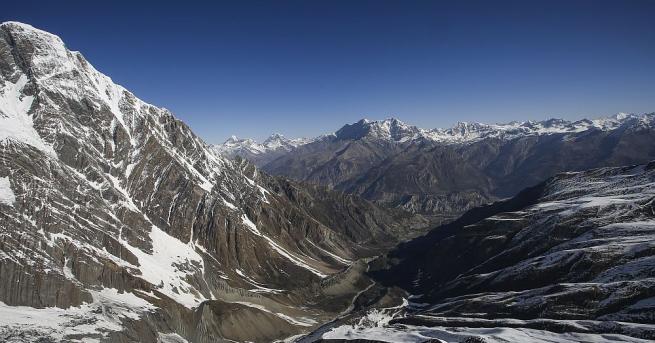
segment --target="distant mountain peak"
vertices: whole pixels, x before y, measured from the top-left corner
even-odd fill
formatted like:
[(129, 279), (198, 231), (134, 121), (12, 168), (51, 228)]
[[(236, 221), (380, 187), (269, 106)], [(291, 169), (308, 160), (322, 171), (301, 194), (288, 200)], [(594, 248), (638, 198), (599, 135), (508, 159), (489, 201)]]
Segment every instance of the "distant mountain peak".
[(211, 146), (212, 150), (217, 153), (224, 156), (231, 157), (240, 156), (249, 160), (257, 164), (262, 157), (267, 161), (277, 155), (291, 151), (296, 148), (314, 141), (314, 139), (301, 138), (291, 139), (286, 138), (282, 133), (273, 133), (261, 143), (253, 139), (246, 139), (238, 138), (233, 135), (221, 144), (216, 144)]
[(414, 137), (420, 131), (417, 127), (409, 125), (394, 117), (392, 117), (382, 120), (374, 120), (362, 119), (353, 124), (348, 124), (344, 126), (334, 134), (339, 139), (360, 139), (366, 137), (373, 139), (378, 139), (399, 142), (405, 141)]
[(283, 135), (279, 133), (273, 133), (268, 137), (264, 140), (262, 144), (265, 146), (267, 146), (276, 145), (274, 146), (280, 145), (291, 144), (292, 140), (293, 139), (288, 139)]
[(270, 135), (266, 140), (284, 139), (285, 139), (285, 136), (283, 134), (279, 133), (274, 133)]
[(620, 112), (613, 116), (615, 120), (624, 120), (632, 116), (634, 116), (634, 114), (627, 113), (621, 112)]

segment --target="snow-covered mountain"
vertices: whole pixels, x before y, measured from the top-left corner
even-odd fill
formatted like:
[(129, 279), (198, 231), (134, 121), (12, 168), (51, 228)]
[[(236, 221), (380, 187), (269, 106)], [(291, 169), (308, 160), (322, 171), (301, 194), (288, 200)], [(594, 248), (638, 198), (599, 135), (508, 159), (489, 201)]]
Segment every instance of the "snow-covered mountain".
[(212, 145), (212, 150), (219, 154), (231, 158), (238, 156), (246, 159), (259, 166), (263, 165), (284, 154), (292, 151), (300, 146), (310, 143), (316, 139), (305, 138), (288, 139), (279, 133), (275, 133), (268, 137), (263, 143), (259, 143), (252, 139), (243, 139), (233, 136), (227, 139), (224, 143)]
[(528, 122), (493, 125), (461, 123), (450, 129), (425, 130), (391, 119), (380, 121), (363, 120), (343, 127), (335, 133), (301, 146), (263, 165), (262, 169), (272, 174), (324, 185), (361, 196), (389, 207), (399, 207), (419, 213), (444, 216), (455, 216), (470, 208), (501, 198), (512, 196), (522, 189), (560, 172), (647, 162), (655, 158), (655, 113), (641, 115), (623, 114), (601, 119), (572, 121), (554, 119), (538, 122)]
[(353, 124), (347, 124), (331, 135), (338, 139), (369, 139), (382, 140), (392, 142), (408, 142), (422, 137), (425, 131), (414, 126), (409, 125), (395, 118), (391, 118), (379, 121), (372, 121), (367, 119), (363, 119)]
[(14, 342), (53, 341), (160, 342), (271, 341), (302, 332), (347, 310), (353, 297), (368, 284), (356, 260), (378, 254), (425, 224), (421, 218), (383, 210), (364, 200), (318, 187), (305, 187), (283, 179), (268, 176), (247, 162), (236, 162), (218, 155), (169, 111), (144, 102), (93, 67), (79, 52), (69, 51), (59, 37), (22, 23), (10, 22), (0, 24), (0, 340)]
[[(395, 301), (366, 302), (353, 314), (325, 326), (309, 337), (337, 340), (342, 339), (393, 342), (424, 342), (436, 339), (452, 342), (643, 342), (655, 340), (655, 263), (655, 161), (645, 165), (599, 169), (558, 175), (505, 201), (470, 211), (454, 222), (437, 228), (424, 236), (402, 245), (389, 254), (370, 263), (373, 280), (387, 287), (386, 297), (396, 297)], [(409, 294), (397, 294), (396, 287), (404, 288)], [(374, 293), (384, 294), (379, 288)], [(372, 297), (363, 293), (363, 299)]]
[(229, 157), (239, 156), (251, 160), (258, 165), (262, 166), (280, 156), (297, 148), (317, 141), (334, 139), (357, 140), (378, 140), (397, 143), (407, 143), (425, 141), (447, 144), (469, 144), (491, 138), (510, 140), (526, 137), (559, 134), (573, 134), (591, 130), (610, 131), (627, 125), (638, 127), (651, 128), (655, 127), (655, 113), (643, 114), (635, 114), (619, 113), (612, 116), (593, 119), (585, 119), (574, 121), (559, 119), (550, 119), (542, 121), (535, 121), (513, 122), (502, 124), (492, 124), (459, 122), (453, 127), (445, 129), (438, 128), (432, 129), (425, 129), (407, 124), (396, 118), (391, 118), (373, 121), (368, 119), (363, 119), (355, 123), (346, 125), (334, 133), (328, 134), (313, 138), (288, 139), (279, 134), (273, 134), (261, 144), (251, 139), (241, 139), (233, 136), (221, 144), (213, 146), (214, 150)]
[(489, 124), (460, 122), (455, 127), (447, 129), (434, 129), (422, 132), (421, 138), (429, 139), (436, 142), (453, 143), (470, 143), (489, 138), (496, 138), (510, 140), (528, 136), (534, 136), (560, 134), (572, 134), (592, 130), (610, 131), (625, 125), (640, 126), (651, 128), (655, 126), (655, 113), (645, 114), (632, 114), (620, 113), (613, 116), (596, 119), (584, 119), (576, 121), (569, 121), (561, 119), (551, 119), (540, 121), (513, 122), (505, 124)]

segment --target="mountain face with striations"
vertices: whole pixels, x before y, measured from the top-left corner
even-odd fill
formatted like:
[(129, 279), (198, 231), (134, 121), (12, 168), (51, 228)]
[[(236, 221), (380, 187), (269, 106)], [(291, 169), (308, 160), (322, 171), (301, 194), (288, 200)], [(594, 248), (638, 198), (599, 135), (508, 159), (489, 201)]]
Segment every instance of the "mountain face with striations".
[(262, 169), (273, 174), (324, 185), (363, 197), (387, 207), (398, 207), (418, 213), (454, 217), (473, 207), (514, 195), (523, 188), (534, 185), (559, 172), (575, 171), (604, 166), (617, 166), (636, 163), (645, 163), (655, 158), (655, 113), (641, 115), (619, 114), (613, 117), (591, 120), (568, 121), (555, 119), (538, 122), (516, 122), (499, 125), (491, 125), (476, 123), (461, 123), (450, 129), (425, 130), (404, 123), (396, 119), (373, 121), (364, 120), (345, 126), (333, 134), (321, 137), (303, 145), (298, 146), (288, 153), (274, 156), (270, 162), (260, 164)]
[(426, 226), (424, 219), (399, 211), (385, 211), (358, 197), (268, 176), (246, 161), (218, 156), (182, 122), (165, 109), (145, 103), (95, 69), (79, 52), (69, 51), (59, 37), (21, 23), (9, 22), (0, 25), (0, 340), (10, 342), (56, 341), (161, 342), (271, 341), (304, 332), (346, 311), (355, 295), (370, 284), (360, 260), (377, 255)]
[[(323, 327), (301, 341), (308, 342), (320, 340), (335, 342), (358, 339), (362, 342), (587, 342), (647, 342), (655, 338), (655, 161), (645, 165), (596, 169), (560, 174), (520, 193), (511, 199), (471, 210), (455, 221), (436, 228), (425, 235), (403, 244), (386, 255), (370, 263), (370, 273), (377, 284), (362, 294), (356, 303), (360, 305), (353, 313)], [(398, 287), (408, 293), (398, 295)], [(395, 293), (396, 302), (388, 299)]]

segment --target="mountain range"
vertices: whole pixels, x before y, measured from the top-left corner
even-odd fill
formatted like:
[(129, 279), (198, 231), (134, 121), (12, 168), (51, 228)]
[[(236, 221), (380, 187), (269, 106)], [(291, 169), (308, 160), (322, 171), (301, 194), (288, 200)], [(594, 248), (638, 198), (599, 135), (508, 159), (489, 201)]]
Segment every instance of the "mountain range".
[[(617, 166), (636, 163), (645, 163), (655, 158), (655, 147), (651, 142), (655, 140), (655, 113), (638, 115), (622, 113), (608, 118), (572, 121), (554, 119), (538, 122), (529, 121), (497, 125), (474, 123), (459, 123), (454, 128), (427, 130), (408, 125), (396, 119), (377, 121), (362, 120), (345, 126), (333, 134), (305, 140), (284, 151), (277, 151), (271, 155), (263, 148), (255, 160), (265, 172), (326, 186), (360, 196), (386, 207), (400, 208), (421, 214), (454, 218), (470, 208), (514, 195), (523, 188), (534, 185), (559, 172), (575, 171), (604, 166)], [(226, 156), (239, 155), (236, 148)]]
[(552, 342), (643, 342), (655, 339), (655, 233), (655, 177), (653, 127), (655, 114), (626, 115), (594, 120), (511, 123), (504, 125), (462, 124), (447, 130), (423, 130), (395, 120), (361, 121), (315, 139), (289, 140), (277, 134), (262, 143), (234, 138), (219, 147), (207, 144), (168, 110), (146, 103), (93, 67), (80, 52), (70, 51), (59, 37), (21, 22), (0, 23), (0, 341), (7, 342), (439, 342), (496, 342), (519, 341)]
[(310, 143), (313, 140), (304, 138), (294, 139), (289, 139), (278, 133), (270, 135), (263, 143), (258, 143), (252, 139), (241, 139), (235, 136), (232, 136), (222, 144), (218, 145), (212, 145), (211, 148), (217, 153), (232, 158), (238, 156), (247, 159), (257, 166), (265, 165), (267, 163), (284, 154), (292, 151), (300, 146)]

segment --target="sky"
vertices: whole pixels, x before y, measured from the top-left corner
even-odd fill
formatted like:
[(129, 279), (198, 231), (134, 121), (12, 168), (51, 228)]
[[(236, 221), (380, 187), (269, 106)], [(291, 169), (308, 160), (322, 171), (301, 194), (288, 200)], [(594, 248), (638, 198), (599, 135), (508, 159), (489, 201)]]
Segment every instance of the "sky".
[(500, 122), (556, 118), (575, 119), (604, 116), (620, 112), (643, 113), (655, 110), (655, 1), (556, 1), (359, 1), (182, 1), (42, 1), (22, 0), (3, 3), (0, 20), (21, 21), (60, 36), (71, 50), (79, 50), (95, 67), (149, 103), (168, 108), (209, 143), (220, 143), (231, 135), (261, 139), (276, 131), (289, 137), (314, 136), (335, 131), (343, 125), (363, 118), (376, 119), (394, 117), (423, 128), (450, 127), (459, 121)]

